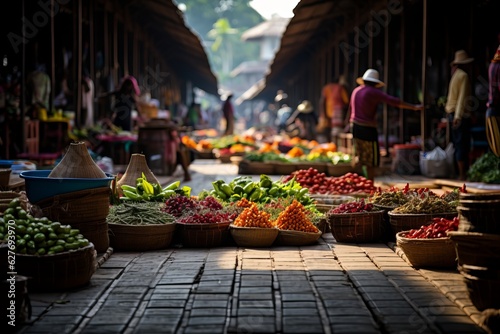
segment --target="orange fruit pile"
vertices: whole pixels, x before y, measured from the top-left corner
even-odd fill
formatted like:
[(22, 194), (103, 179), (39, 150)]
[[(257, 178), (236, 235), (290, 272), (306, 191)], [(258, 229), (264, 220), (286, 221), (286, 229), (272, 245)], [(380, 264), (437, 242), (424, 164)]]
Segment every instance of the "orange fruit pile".
[(317, 227), (309, 220), (308, 220), (305, 207), (302, 204), (295, 200), (280, 213), (275, 223), (278, 228), (282, 230), (293, 230), (297, 231), (317, 233), (319, 231)]

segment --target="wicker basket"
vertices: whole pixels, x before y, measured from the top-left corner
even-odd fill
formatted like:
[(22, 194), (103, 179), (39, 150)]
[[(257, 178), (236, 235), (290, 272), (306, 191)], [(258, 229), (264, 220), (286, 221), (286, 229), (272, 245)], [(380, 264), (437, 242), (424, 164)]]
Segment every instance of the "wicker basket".
[(175, 223), (171, 223), (169, 224), (135, 225), (117, 224), (108, 224), (110, 232), (109, 235), (111, 247), (118, 251), (145, 251), (165, 249), (170, 246), (175, 229)]
[(391, 227), (394, 234), (396, 233), (413, 229), (417, 229), (424, 225), (428, 225), (432, 223), (432, 219), (437, 217), (449, 219), (452, 219), (459, 214), (456, 212), (443, 213), (421, 214), (404, 214), (394, 213), (389, 210), (388, 214)]
[(236, 244), (241, 247), (270, 247), (274, 242), (277, 236), (278, 236), (279, 230), (275, 228), (268, 228), (246, 227), (241, 227), (230, 225), (229, 229), (232, 237)]
[(54, 221), (58, 221), (64, 224), (68, 224), (75, 228), (79, 229), (82, 234), (93, 243), (96, 250), (99, 253), (105, 252), (109, 246), (108, 226), (106, 220), (109, 210), (109, 195), (111, 191), (109, 187), (102, 187), (57, 195), (51, 198), (40, 201), (37, 205), (32, 207), (32, 213), (36, 216), (45, 216)]
[(49, 178), (106, 178), (106, 174), (101, 169), (93, 160), (88, 151), (86, 144), (83, 142), (70, 143), (67, 151), (61, 160), (48, 175)]
[(215, 247), (224, 245), (228, 241), (230, 233), (229, 234), (229, 229), (230, 221), (210, 224), (186, 224), (180, 223), (176, 224), (180, 234), (182, 244), (186, 247), (198, 248), (203, 247)]
[(409, 231), (404, 231), (396, 233), (396, 239), (397, 245), (404, 253), (408, 261), (413, 267), (420, 268), (432, 267), (433, 268), (451, 268), (456, 267), (456, 253), (454, 244), (449, 237), (441, 238), (426, 239), (418, 238), (420, 239), (408, 238), (406, 236)]
[(464, 265), (459, 267), (459, 270), (464, 278), (468, 290), (468, 294), (471, 301), (476, 308), (481, 311), (488, 309), (500, 309), (500, 270), (493, 270), (483, 267)]
[(279, 233), (276, 239), (276, 243), (280, 245), (287, 246), (301, 246), (310, 245), (316, 243), (319, 238), (320, 238), (322, 234), (321, 230), (316, 233), (290, 230), (279, 230)]
[(356, 198), (352, 196), (339, 195), (329, 194), (312, 194), (309, 196), (317, 202), (315, 203), (322, 204), (332, 205), (334, 206), (349, 202), (357, 200), (356, 199)]
[(469, 265), (486, 267), (500, 270), (500, 236), (498, 235), (469, 232), (460, 232), (448, 232), (448, 234), (455, 245), (459, 265)]
[(96, 252), (92, 243), (87, 246), (77, 250), (49, 255), (38, 256), (32, 255), (16, 254), (16, 270), (18, 274), (31, 278), (28, 285), (30, 291), (45, 291), (66, 290), (86, 285), (90, 280), (96, 269)]
[(159, 181), (150, 169), (147, 163), (145, 155), (141, 154), (132, 154), (129, 163), (125, 172), (119, 180), (117, 181), (116, 186), (119, 192), (121, 193), (121, 186), (123, 185), (136, 186), (137, 178), (141, 178), (143, 173), (147, 180), (152, 184), (156, 183), (160, 183)]
[(337, 242), (356, 243), (360, 243), (377, 241), (381, 237), (382, 233), (381, 225), (383, 217), (383, 211), (378, 211), (364, 212), (356, 213), (334, 214), (330, 214), (328, 218), (330, 225), (330, 229)]
[(460, 221), (458, 230), (464, 232), (474, 232), (494, 234), (500, 234), (500, 224), (497, 223), (497, 218), (500, 214), (500, 199), (495, 200), (460, 200), (460, 205), (456, 207), (459, 214), (459, 219)]

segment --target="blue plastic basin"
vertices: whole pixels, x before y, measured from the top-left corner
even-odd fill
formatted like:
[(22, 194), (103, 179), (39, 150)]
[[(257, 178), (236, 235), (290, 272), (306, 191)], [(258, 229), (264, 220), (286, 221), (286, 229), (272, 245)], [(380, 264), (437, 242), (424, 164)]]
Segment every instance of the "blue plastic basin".
[(27, 197), (31, 203), (36, 203), (42, 200), (58, 195), (78, 191), (109, 186), (114, 177), (112, 174), (106, 173), (106, 178), (49, 178), (48, 176), (52, 170), (34, 170), (32, 171), (24, 171), (19, 174), (21, 178), (25, 179), (25, 185)]

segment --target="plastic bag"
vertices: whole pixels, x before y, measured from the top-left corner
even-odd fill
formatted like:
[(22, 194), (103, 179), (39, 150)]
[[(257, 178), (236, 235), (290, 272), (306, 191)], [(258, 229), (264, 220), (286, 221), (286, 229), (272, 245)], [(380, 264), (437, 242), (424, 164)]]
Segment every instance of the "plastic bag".
[(438, 146), (431, 151), (420, 153), (420, 168), (422, 175), (429, 177), (446, 177), (450, 175), (450, 163), (449, 154), (451, 151), (451, 161), (453, 161), (453, 155), (454, 149), (447, 147), (445, 152), (441, 147)]

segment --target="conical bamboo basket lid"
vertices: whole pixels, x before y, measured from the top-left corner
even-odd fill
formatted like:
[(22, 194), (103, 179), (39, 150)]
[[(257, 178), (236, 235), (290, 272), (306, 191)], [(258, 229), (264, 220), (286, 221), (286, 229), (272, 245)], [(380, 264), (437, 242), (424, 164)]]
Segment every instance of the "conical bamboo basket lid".
[(143, 172), (148, 182), (161, 184), (160, 183), (148, 166), (146, 160), (145, 155), (141, 154), (132, 154), (129, 163), (125, 172), (117, 183), (117, 189), (121, 190), (121, 185), (127, 185), (135, 187), (137, 178), (142, 177)]
[(106, 175), (93, 160), (88, 151), (85, 143), (81, 142), (71, 143), (66, 153), (60, 162), (51, 172), (48, 176), (50, 178), (106, 178)]

